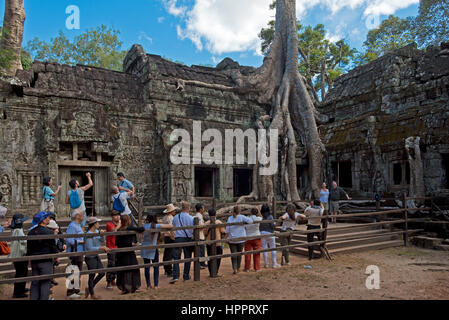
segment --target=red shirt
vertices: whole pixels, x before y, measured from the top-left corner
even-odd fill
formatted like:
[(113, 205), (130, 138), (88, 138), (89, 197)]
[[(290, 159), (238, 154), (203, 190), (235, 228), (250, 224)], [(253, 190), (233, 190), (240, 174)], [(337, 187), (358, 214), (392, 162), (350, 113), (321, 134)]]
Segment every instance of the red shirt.
[[(115, 249), (118, 248), (115, 244), (116, 236), (106, 236), (106, 246), (111, 249)], [(116, 227), (116, 225), (114, 223), (110, 222), (108, 222), (106, 226), (106, 232), (113, 232), (113, 231)]]

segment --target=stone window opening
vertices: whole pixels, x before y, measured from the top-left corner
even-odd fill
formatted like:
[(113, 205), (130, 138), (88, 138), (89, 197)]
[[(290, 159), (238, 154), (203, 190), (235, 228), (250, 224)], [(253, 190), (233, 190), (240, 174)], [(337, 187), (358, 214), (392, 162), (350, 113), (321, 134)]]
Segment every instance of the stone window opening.
[(218, 172), (217, 168), (195, 167), (195, 197), (216, 197), (217, 193), (216, 191), (218, 183), (217, 184), (218, 176)]
[(252, 191), (252, 179), (253, 171), (252, 169), (248, 169), (234, 168), (233, 171), (233, 187), (234, 197), (239, 197), (249, 195)]
[(352, 161), (340, 161), (336, 162), (332, 162), (333, 179), (337, 182), (340, 187), (345, 188), (352, 188), (353, 184), (352, 179)]
[(411, 178), (410, 167), (409, 162), (404, 160), (405, 161), (396, 162), (392, 164), (392, 184), (395, 186), (401, 186), (410, 185)]

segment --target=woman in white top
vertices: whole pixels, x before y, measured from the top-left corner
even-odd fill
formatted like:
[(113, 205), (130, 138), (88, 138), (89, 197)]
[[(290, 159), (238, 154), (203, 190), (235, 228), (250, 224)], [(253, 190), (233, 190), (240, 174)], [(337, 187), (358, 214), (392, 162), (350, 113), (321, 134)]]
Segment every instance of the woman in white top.
[[(292, 235), (289, 231), (294, 231), (296, 225), (299, 220), (307, 218), (305, 216), (296, 212), (296, 206), (290, 202), (286, 207), (286, 212), (281, 218), (282, 222), (282, 226), (281, 233), (285, 233), (289, 232), (289, 234), (285, 235), (281, 235), (280, 239), (281, 241), (281, 246), (286, 246), (291, 244)], [(290, 265), (289, 258), (289, 248), (283, 248), (282, 251), (282, 256), (281, 265)]]
[[(256, 236), (260, 236), (259, 224), (255, 222), (259, 222), (262, 221), (262, 216), (260, 212), (256, 207), (251, 210), (251, 216), (249, 217), (254, 223), (245, 226), (246, 230), (246, 236), (249, 237)], [(253, 260), (254, 270), (256, 272), (260, 271), (260, 253), (255, 253), (251, 255), (245, 255), (245, 265), (244, 272), (249, 272), (251, 268), (251, 256), (253, 256)], [(246, 240), (244, 245), (245, 251), (260, 250), (262, 247), (261, 238)]]

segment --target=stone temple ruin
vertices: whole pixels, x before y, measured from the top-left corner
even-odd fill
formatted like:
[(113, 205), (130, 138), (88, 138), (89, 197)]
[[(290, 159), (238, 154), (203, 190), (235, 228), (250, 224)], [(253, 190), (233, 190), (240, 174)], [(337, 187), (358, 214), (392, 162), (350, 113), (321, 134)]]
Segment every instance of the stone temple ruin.
[[(141, 46), (134, 45), (124, 61), (123, 73), (85, 66), (69, 66), (35, 61), (30, 71), (18, 71), (19, 83), (0, 82), (0, 191), (3, 195), (3, 203), (10, 212), (35, 213), (40, 204), (43, 176), (52, 176), (56, 185), (64, 186), (56, 201), (56, 213), (62, 216), (68, 215), (68, 207), (64, 202), (69, 180), (76, 177), (83, 185), (86, 171), (92, 172), (95, 187), (86, 194), (87, 214), (108, 215), (110, 186), (116, 183), (116, 173), (122, 171), (135, 185), (138, 193), (144, 194), (144, 205), (155, 205), (183, 200), (207, 202), (216, 197), (220, 202), (231, 201), (252, 191), (252, 165), (172, 165), (169, 159), (171, 145), (169, 136), (173, 129), (184, 128), (191, 132), (193, 119), (202, 121), (202, 129), (254, 128), (256, 119), (265, 114), (270, 107), (258, 104), (251, 94), (228, 92), (193, 84), (180, 85), (183, 79), (232, 86), (233, 82), (226, 71), (238, 67), (244, 75), (253, 72), (254, 68), (241, 66), (227, 58), (215, 68), (195, 66), (187, 67), (144, 52)], [(431, 47), (424, 51), (408, 46), (366, 65), (355, 69), (337, 79), (320, 109), (331, 120), (318, 128), (327, 149), (325, 171), (329, 181), (334, 179), (355, 196), (373, 197), (374, 193), (390, 194), (409, 190), (411, 175), (404, 140), (419, 135), (426, 193), (447, 198), (449, 193), (449, 46), (444, 44), (440, 47)], [(304, 197), (308, 193), (307, 160), (298, 141), (297, 161), (299, 189)]]

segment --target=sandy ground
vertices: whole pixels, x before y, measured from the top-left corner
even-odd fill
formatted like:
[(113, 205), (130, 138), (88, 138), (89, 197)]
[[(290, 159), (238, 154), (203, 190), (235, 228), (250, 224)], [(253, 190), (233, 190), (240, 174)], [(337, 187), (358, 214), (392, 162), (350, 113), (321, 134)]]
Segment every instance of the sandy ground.
[[(412, 247), (395, 248), (334, 256), (333, 262), (322, 259), (310, 261), (303, 257), (291, 255), (291, 265), (276, 269), (264, 269), (260, 272), (240, 273), (233, 276), (230, 258), (224, 259), (220, 272), (224, 277), (213, 279), (209, 278), (207, 269), (201, 271), (201, 282), (190, 281), (186, 282), (181, 281), (173, 285), (169, 284), (169, 279), (161, 272), (159, 290), (147, 289), (143, 285), (139, 292), (131, 295), (121, 295), (117, 288), (111, 291), (106, 289), (106, 280), (101, 280), (95, 291), (103, 300), (120, 300), (124, 299), (139, 300), (180, 300), (191, 299), (195, 300), (210, 299), (214, 300), (227, 299), (250, 300), (267, 299), (292, 299), (296, 300), (309, 299), (420, 299), (449, 299), (449, 252), (426, 250)], [(365, 285), (367, 276), (365, 272), (368, 265), (377, 265), (380, 270), (380, 290), (368, 290)], [(57, 279), (59, 285), (53, 288), (55, 300), (66, 300), (64, 279)], [(0, 300), (11, 299), (13, 286), (5, 285), (0, 288)], [(87, 276), (82, 276), (82, 293), (86, 285)], [(305, 269), (305, 265), (310, 265), (313, 269)], [(142, 285), (145, 282), (142, 269)]]

